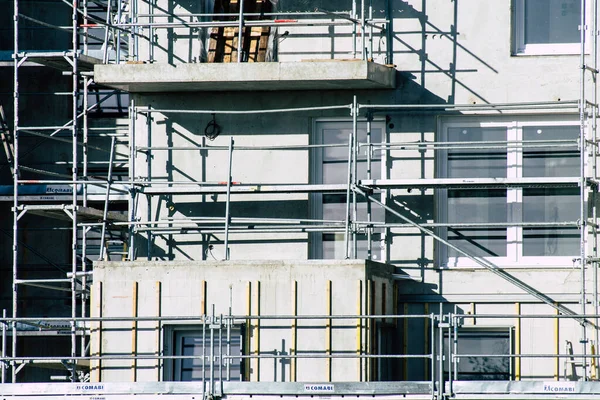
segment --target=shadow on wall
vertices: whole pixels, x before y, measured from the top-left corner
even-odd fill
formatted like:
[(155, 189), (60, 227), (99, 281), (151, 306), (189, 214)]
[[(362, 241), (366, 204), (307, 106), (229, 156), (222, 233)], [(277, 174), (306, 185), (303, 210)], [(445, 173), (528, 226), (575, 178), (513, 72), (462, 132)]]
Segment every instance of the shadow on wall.
[[(440, 26), (433, 22), (429, 15), (427, 0), (422, 0), (413, 4), (419, 3), (420, 9), (414, 7), (406, 1), (389, 1), (390, 7), (388, 13), (392, 19), (400, 21), (399, 30), (387, 33), (390, 58), (389, 63), (396, 63), (407, 73), (413, 74), (421, 86), (428, 87), (429, 76), (434, 76), (436, 85), (440, 85), (439, 75), (446, 76), (445, 93), (438, 96), (444, 96), (446, 102), (450, 104), (455, 103), (457, 86), (470, 93), (473, 98), (483, 103), (490, 103), (474, 88), (470, 87), (459, 78), (459, 74), (472, 74), (480, 72), (477, 68), (460, 69), (457, 64), (458, 54), (467, 55), (461, 59), (473, 59), (483, 68), (498, 73), (495, 68), (460, 42), (459, 35), (458, 19), (460, 0), (446, 0), (434, 3), (436, 8), (448, 11), (445, 17), (445, 21), (451, 21), (446, 26)], [(418, 69), (404, 69), (405, 65), (419, 65)]]

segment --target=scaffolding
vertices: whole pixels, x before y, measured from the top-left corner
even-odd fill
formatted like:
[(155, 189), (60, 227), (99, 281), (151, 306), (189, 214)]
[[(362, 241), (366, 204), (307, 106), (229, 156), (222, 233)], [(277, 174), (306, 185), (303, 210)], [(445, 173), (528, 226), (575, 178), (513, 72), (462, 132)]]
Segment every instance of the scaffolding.
[[(230, 54), (238, 62), (245, 62), (243, 32), (245, 27), (350, 26), (352, 40), (351, 57), (369, 60), (381, 55), (373, 46), (377, 34), (391, 39), (391, 14), (382, 20), (374, 18), (371, 3), (353, 1), (348, 14), (323, 11), (299, 12), (245, 13), (242, 0), (237, 14), (223, 13), (158, 14), (152, 5), (147, 13), (140, 13), (138, 2), (76, 2), (71, 8), (72, 26), (55, 28), (71, 32), (71, 46), (63, 51), (49, 52), (21, 51), (19, 45), (20, 22), (24, 20), (45, 24), (19, 13), (19, 0), (14, 0), (14, 98), (13, 141), (10, 158), (13, 180), (12, 284), (13, 296), (11, 318), (4, 316), (3, 321), (10, 325), (11, 357), (3, 350), (3, 360), (12, 366), (12, 382), (16, 382), (19, 370), (30, 361), (56, 363), (56, 358), (17, 357), (18, 324), (30, 324), (39, 319), (21, 318), (19, 312), (19, 288), (28, 286), (66, 290), (70, 293), (71, 313), (55, 321), (68, 321), (71, 347), (67, 365), (71, 381), (78, 381), (78, 361), (92, 360), (87, 349), (88, 323), (97, 321), (87, 318), (89, 278), (91, 274), (87, 260), (94, 256), (101, 260), (110, 259), (110, 246), (123, 248), (112, 256), (135, 261), (139, 238), (146, 236), (148, 258), (153, 259), (152, 243), (157, 235), (223, 235), (223, 260), (231, 259), (230, 236), (237, 234), (336, 232), (344, 235), (345, 258), (357, 258), (358, 235), (368, 235), (368, 255), (373, 253), (371, 237), (377, 229), (389, 230), (411, 228), (441, 243), (561, 313), (551, 318), (572, 318), (581, 324), (581, 352), (572, 357), (579, 357), (587, 380), (587, 371), (597, 358), (590, 348), (599, 344), (599, 315), (596, 195), (598, 191), (597, 85), (598, 65), (597, 34), (592, 34), (591, 51), (588, 55), (588, 33), (597, 31), (597, 1), (581, 0), (581, 10), (592, 9), (592, 27), (588, 28), (586, 12), (581, 13), (579, 99), (570, 101), (487, 104), (361, 104), (356, 96), (348, 104), (308, 107), (244, 110), (217, 109), (164, 109), (136, 105), (134, 99), (128, 100), (128, 133), (124, 136), (113, 130), (101, 135), (102, 145), (90, 145), (91, 113), (109, 103), (122, 112), (123, 94), (93, 87), (93, 65), (100, 63), (154, 63), (155, 40), (159, 30), (214, 28), (237, 28), (236, 51)], [(415, 221), (388, 204), (390, 191), (403, 189), (440, 189), (579, 188), (579, 219), (575, 221), (505, 223), (494, 226), (547, 227), (570, 227), (579, 229), (580, 250), (576, 261), (580, 274), (581, 287), (580, 310), (570, 309), (484, 258), (474, 256), (453, 244), (439, 232), (448, 227), (490, 227), (494, 224), (427, 222)], [(371, 122), (378, 115), (408, 112), (430, 115), (480, 112), (566, 112), (578, 114), (580, 134), (576, 141), (499, 141), (486, 143), (487, 148), (574, 148), (579, 152), (580, 175), (571, 177), (458, 179), (452, 178), (393, 179), (359, 179), (359, 156), (366, 154), (370, 171), (373, 152), (408, 151), (438, 153), (442, 151), (472, 148), (480, 143), (434, 141), (371, 143)], [(352, 130), (347, 147), (347, 180), (333, 184), (272, 184), (260, 182), (238, 183), (232, 173), (235, 153), (248, 151), (312, 151), (329, 145), (236, 146), (233, 136), (227, 146), (200, 145), (180, 146), (138, 146), (135, 141), (141, 119), (149, 128), (154, 114), (166, 116), (177, 114), (215, 116), (309, 113), (346, 113), (352, 120)], [(27, 279), (21, 277), (19, 257), (25, 245), (19, 241), (20, 219), (28, 213), (69, 220), (71, 236), (70, 270), (67, 275), (54, 279)], [(22, 125), (20, 121), (21, 106), (20, 71), (29, 61), (59, 69), (71, 78), (70, 119), (67, 123), (48, 126)], [(243, 218), (231, 216), (232, 198), (238, 195), (331, 193), (346, 194), (344, 220), (264, 218)], [(155, 180), (151, 173), (152, 155), (164, 152), (227, 152), (227, 179), (213, 182)], [(142, 198), (152, 207), (152, 200), (166, 195), (225, 196), (225, 213), (220, 217), (209, 215), (192, 218), (139, 218), (138, 206)], [(29, 135), (71, 144), (70, 175), (33, 169), (22, 164), (19, 152), (21, 137)], [(24, 201), (23, 188), (41, 183), (70, 187), (50, 204)], [(103, 152), (107, 175), (99, 178), (89, 171), (91, 150)], [(456, 315), (445, 315), (436, 316), (439, 330), (448, 328), (450, 338), (458, 324)], [(403, 222), (396, 223), (373, 221), (371, 207), (380, 207)], [(111, 199), (127, 203), (127, 215), (110, 210)], [(432, 382), (426, 394), (440, 393), (446, 383), (441, 374), (438, 382)], [(357, 139), (359, 119), (367, 124), (367, 141), (362, 143)], [(114, 169), (118, 163), (128, 166), (128, 176), (117, 181)], [(364, 200), (369, 204), (366, 220), (359, 220), (358, 203)], [(431, 370), (443, 371), (442, 357), (436, 367), (434, 352), (424, 357), (432, 362)], [(452, 377), (452, 367), (462, 355), (451, 354), (448, 369)], [(389, 47), (383, 51), (386, 62), (393, 63), (393, 52)], [(591, 268), (593, 285), (591, 295), (586, 285)], [(146, 177), (138, 173), (146, 158)], [(120, 241), (111, 242), (109, 232), (115, 232)], [(148, 40), (147, 52), (140, 44), (140, 40)], [(566, 355), (546, 354), (541, 357), (567, 357)], [(90, 242), (96, 242), (97, 251), (92, 251)], [(223, 20), (206, 21), (210, 17), (219, 17)], [(3, 329), (3, 345), (8, 343)], [(432, 318), (429, 314), (415, 317)], [(41, 180), (33, 177), (51, 177)]]

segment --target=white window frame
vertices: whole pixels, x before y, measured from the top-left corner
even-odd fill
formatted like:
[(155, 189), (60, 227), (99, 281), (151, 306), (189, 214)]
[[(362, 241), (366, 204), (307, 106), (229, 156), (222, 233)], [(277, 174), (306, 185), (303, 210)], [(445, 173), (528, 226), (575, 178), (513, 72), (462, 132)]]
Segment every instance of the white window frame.
[[(338, 125), (346, 129), (348, 128), (352, 129), (352, 119), (344, 118), (318, 118), (313, 120), (310, 141), (310, 145), (316, 145), (323, 144), (323, 138), (321, 132), (327, 124)], [(318, 184), (322, 182), (323, 170), (323, 163), (322, 152), (319, 147), (310, 151), (310, 167), (309, 180), (311, 184)], [(322, 259), (323, 242), (321, 232), (310, 234), (309, 247), (309, 259)], [(311, 193), (309, 201), (310, 205), (309, 209), (311, 218), (318, 219), (322, 219), (323, 209), (323, 193)], [(385, 261), (386, 249), (385, 233), (381, 239), (380, 251), (373, 247), (373, 260), (381, 262)], [(382, 134), (382, 139), (385, 143), (387, 136), (385, 118), (374, 118), (372, 121), (372, 129), (380, 129)], [(387, 156), (387, 151), (381, 151), (380, 163), (381, 165), (381, 179), (387, 178), (386, 171)], [(358, 122), (359, 126), (366, 124), (367, 120), (359, 117)], [(386, 197), (385, 193), (382, 191), (381, 198), (383, 202)], [(377, 204), (372, 207), (379, 207)]]
[[(522, 128), (529, 126), (580, 126), (576, 116), (565, 116), (537, 117), (524, 115), (498, 119), (497, 117), (487, 116), (440, 119), (438, 123), (439, 141), (447, 141), (448, 128), (458, 127), (465, 128), (473, 127), (490, 128), (507, 127), (507, 141), (522, 139)], [(578, 255), (562, 256), (523, 256), (523, 227), (515, 226), (508, 226), (507, 231), (507, 254), (503, 257), (482, 257), (486, 260), (500, 267), (567, 267), (573, 265), (573, 259)], [(483, 268), (480, 264), (467, 257), (448, 257), (448, 249), (446, 245), (438, 243), (435, 250), (436, 258), (436, 265), (440, 268)], [(519, 178), (522, 174), (523, 154), (522, 150), (508, 148), (507, 153), (507, 178)], [(448, 222), (448, 195), (446, 189), (437, 189), (436, 194), (436, 208), (437, 220), (441, 222)], [(523, 203), (523, 188), (507, 188), (507, 205), (516, 205), (522, 212), (517, 216), (518, 220), (513, 222), (518, 223), (522, 221)], [(447, 150), (442, 150), (437, 153), (436, 175), (442, 178), (448, 176), (447, 157)], [(441, 228), (439, 232), (442, 238), (447, 239), (447, 229)], [(511, 207), (507, 207), (507, 222), (511, 213)]]
[[(514, 0), (514, 20), (513, 24), (514, 46), (513, 55), (573, 55), (580, 54), (581, 50), (581, 46), (580, 41), (573, 43), (559, 43), (537, 44), (525, 44), (525, 0)], [(585, 52), (590, 53), (590, 43), (588, 31), (586, 29), (586, 37)], [(589, 5), (586, 5), (585, 16), (586, 14), (586, 28), (589, 24), (590, 15), (589, 10)]]

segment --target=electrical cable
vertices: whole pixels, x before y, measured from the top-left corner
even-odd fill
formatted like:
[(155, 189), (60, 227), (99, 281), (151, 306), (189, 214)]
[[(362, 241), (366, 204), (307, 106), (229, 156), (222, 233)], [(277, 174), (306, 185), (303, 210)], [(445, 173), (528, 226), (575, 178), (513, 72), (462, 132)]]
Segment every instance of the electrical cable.
[(206, 126), (204, 131), (205, 137), (212, 141), (216, 139), (219, 135), (221, 132), (221, 126), (217, 124), (216, 119), (216, 114), (212, 113), (212, 119)]

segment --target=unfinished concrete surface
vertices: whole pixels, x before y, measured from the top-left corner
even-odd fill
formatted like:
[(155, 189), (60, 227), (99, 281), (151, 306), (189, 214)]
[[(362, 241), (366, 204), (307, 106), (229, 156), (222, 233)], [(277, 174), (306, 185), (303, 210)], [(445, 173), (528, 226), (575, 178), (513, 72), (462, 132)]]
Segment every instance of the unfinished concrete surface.
[(396, 81), (396, 70), (392, 67), (361, 60), (343, 60), (337, 61), (323, 60), (323, 61), (252, 63), (207, 63), (174, 65), (164, 64), (140, 64), (96, 65), (94, 69), (95, 81), (100, 84), (131, 92), (166, 92), (189, 91), (209, 91), (213, 90), (226, 91), (267, 91), (290, 90), (331, 89), (394, 89)]
[[(370, 354), (378, 352), (378, 341), (371, 339), (376, 324), (393, 324), (393, 320), (377, 319), (358, 322), (356, 318), (329, 320), (324, 318), (311, 320), (293, 319), (288, 316), (333, 315), (377, 315), (394, 313), (392, 273), (394, 266), (363, 260), (297, 261), (270, 260), (266, 261), (144, 262), (96, 262), (94, 269), (94, 291), (91, 316), (116, 317), (199, 317), (196, 321), (164, 321), (158, 325), (141, 321), (138, 330), (131, 330), (131, 322), (117, 322), (105, 323), (91, 334), (92, 353), (106, 355), (127, 353), (164, 355), (159, 345), (169, 327), (182, 325), (202, 330), (201, 315), (233, 315), (239, 317), (238, 324), (246, 323), (248, 345), (243, 354), (270, 354), (274, 351), (284, 354)], [(246, 378), (253, 381), (354, 381), (359, 376), (370, 377), (366, 360), (352, 359), (314, 360), (302, 359), (294, 360), (296, 373), (292, 376), (289, 368), (285, 368), (274, 376), (279, 361), (267, 358), (258, 362), (253, 359)], [(133, 375), (140, 381), (171, 380), (158, 372), (169, 368), (156, 360), (139, 360), (140, 369), (135, 376), (130, 361), (108, 360), (102, 363), (101, 375), (95, 369), (92, 379), (103, 381), (132, 381)], [(246, 319), (245, 316), (260, 316), (265, 319)], [(121, 340), (125, 334), (133, 340)]]

